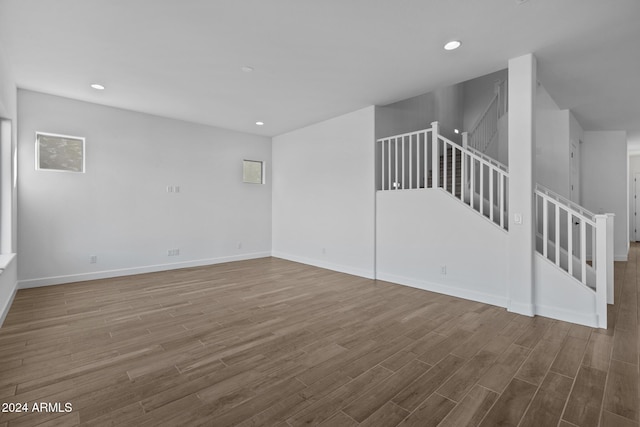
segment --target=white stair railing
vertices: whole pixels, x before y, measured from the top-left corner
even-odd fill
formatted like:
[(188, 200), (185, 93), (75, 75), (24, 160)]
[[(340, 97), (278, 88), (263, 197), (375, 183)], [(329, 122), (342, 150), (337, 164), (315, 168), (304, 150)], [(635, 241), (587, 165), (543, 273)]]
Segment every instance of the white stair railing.
[(378, 190), (392, 190), (426, 188), (430, 174), (432, 138), (430, 136), (432, 128), (393, 136), (378, 140), (381, 160), (381, 182)]
[(469, 146), (466, 146), (467, 142), (467, 132), (462, 133), (463, 141), (463, 147), (465, 146), (471, 152), (497, 168), (508, 172), (508, 167), (499, 161), (483, 153), (482, 153), (475, 149)]
[(482, 153), (486, 152), (489, 145), (498, 131), (498, 121), (507, 111), (507, 81), (496, 82), (494, 95), (470, 132), (468, 132), (469, 136), (469, 146)]
[(538, 184), (535, 189), (537, 240), (536, 250), (543, 256), (594, 292), (596, 296), (596, 310), (600, 327), (607, 328), (607, 302), (613, 303), (613, 214), (596, 215), (548, 189)]
[(431, 128), (409, 133), (378, 139), (380, 159), (380, 181), (377, 190), (403, 190), (425, 188), (440, 188), (478, 212), (503, 229), (508, 229), (508, 205), (507, 201), (508, 187), (508, 170), (505, 166), (452, 141), (439, 134), (437, 122), (433, 122)]

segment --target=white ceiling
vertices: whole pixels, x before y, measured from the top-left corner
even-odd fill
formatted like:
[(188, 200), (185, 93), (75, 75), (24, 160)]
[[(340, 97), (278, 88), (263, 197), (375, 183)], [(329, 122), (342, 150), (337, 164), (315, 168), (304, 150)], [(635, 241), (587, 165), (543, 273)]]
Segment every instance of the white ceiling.
[[(570, 108), (586, 130), (625, 130), (640, 135), (640, 0), (528, 0), (427, 0), (0, 0), (0, 47), (12, 65), (18, 87), (134, 110), (237, 130), (272, 136), (373, 104), (386, 104), (505, 68), (509, 59), (532, 51), (538, 58), (539, 78), (561, 108)], [(441, 46), (450, 39), (462, 39), (463, 47), (446, 53)], [(99, 93), (88, 86), (97, 81), (108, 88)], [(251, 74), (240, 70), (245, 64), (255, 69)], [(255, 125), (258, 119), (267, 123), (262, 128)]]

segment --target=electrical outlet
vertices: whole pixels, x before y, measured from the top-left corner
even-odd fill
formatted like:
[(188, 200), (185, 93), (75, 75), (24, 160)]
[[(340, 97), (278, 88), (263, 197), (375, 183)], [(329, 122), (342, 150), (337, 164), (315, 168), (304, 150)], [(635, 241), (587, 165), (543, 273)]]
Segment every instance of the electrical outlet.
[(174, 191), (174, 187), (172, 186), (167, 186), (166, 189), (167, 193), (173, 193)]
[(326, 248), (322, 248), (322, 254), (325, 255), (326, 255)]
[(96, 264), (97, 262), (97, 256), (95, 255), (91, 255), (89, 258), (89, 263), (92, 264)]
[(514, 223), (518, 225), (522, 225), (523, 223), (523, 217), (521, 213), (514, 213)]
[(171, 249), (167, 250), (167, 256), (178, 256), (180, 254), (180, 250), (176, 248), (177, 249)]
[(237, 247), (237, 249), (242, 249), (242, 242), (238, 242)]
[(446, 275), (447, 273), (447, 267), (448, 266), (445, 265), (441, 266), (441, 273), (442, 275)]

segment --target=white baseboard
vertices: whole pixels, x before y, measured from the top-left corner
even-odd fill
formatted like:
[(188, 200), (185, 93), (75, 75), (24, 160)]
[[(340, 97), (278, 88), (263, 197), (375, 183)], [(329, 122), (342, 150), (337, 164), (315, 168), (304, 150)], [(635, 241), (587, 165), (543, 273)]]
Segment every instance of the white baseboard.
[(535, 307), (531, 304), (526, 304), (509, 301), (507, 309), (510, 312), (527, 316), (532, 318), (535, 314)]
[(184, 268), (195, 267), (218, 264), (228, 262), (262, 258), (271, 256), (271, 252), (258, 252), (254, 253), (215, 258), (195, 260), (174, 263), (126, 268), (87, 273), (74, 274), (23, 280), (18, 280), (18, 289), (24, 289), (62, 284), (75, 282), (101, 279), (139, 274), (164, 271)]
[(277, 251), (273, 251), (271, 256), (291, 261), (314, 266), (330, 270), (353, 275), (370, 279), (374, 279), (375, 275), (373, 268), (369, 270), (338, 264), (328, 262), (320, 260), (297, 256)]
[(535, 310), (537, 315), (567, 322), (595, 328), (599, 328), (597, 314), (586, 314), (573, 311), (560, 309), (556, 307), (552, 307), (540, 305), (536, 305)]
[(507, 298), (502, 296), (484, 293), (467, 289), (411, 278), (390, 274), (382, 273), (378, 272), (377, 279), (415, 288), (447, 295), (455, 297), (474, 301), (502, 307), (507, 307)]

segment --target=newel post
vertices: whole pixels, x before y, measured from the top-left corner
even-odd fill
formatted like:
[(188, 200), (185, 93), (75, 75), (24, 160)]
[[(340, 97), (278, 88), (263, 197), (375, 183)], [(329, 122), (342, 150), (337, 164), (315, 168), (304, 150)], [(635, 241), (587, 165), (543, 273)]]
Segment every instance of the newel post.
[(607, 238), (606, 243), (607, 249), (607, 257), (606, 261), (607, 265), (607, 304), (614, 304), (614, 220), (615, 214), (611, 213), (606, 214), (607, 218)]
[(607, 313), (608, 271), (609, 267), (608, 262), (607, 215), (595, 215), (596, 229), (596, 246), (595, 250), (596, 280), (596, 312), (598, 316), (598, 327), (607, 329)]
[(432, 128), (432, 188), (439, 188), (439, 140), (439, 126), (437, 121), (431, 122)]
[[(464, 200), (464, 194), (465, 188), (468, 183), (467, 170), (467, 154), (464, 152), (462, 152), (462, 161), (461, 165), (462, 169), (462, 173), (461, 180), (462, 178), (461, 195), (461, 199)], [(462, 145), (464, 150), (468, 150), (468, 132), (461, 132), (462, 138)]]

